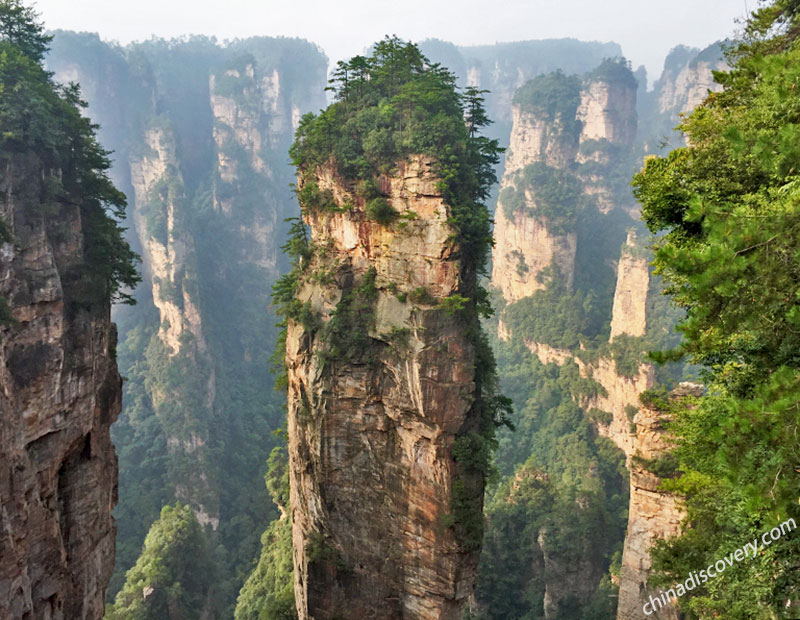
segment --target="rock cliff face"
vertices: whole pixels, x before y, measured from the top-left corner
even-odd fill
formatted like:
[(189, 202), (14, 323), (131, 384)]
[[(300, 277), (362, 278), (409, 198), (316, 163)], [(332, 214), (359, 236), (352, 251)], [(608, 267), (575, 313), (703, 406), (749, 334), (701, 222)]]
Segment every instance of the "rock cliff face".
[(610, 143), (631, 146), (635, 137), (637, 125), (636, 102), (636, 87), (631, 83), (594, 78), (586, 83), (581, 94), (581, 101), (578, 111), (578, 119), (583, 123), (580, 138), (581, 144), (591, 140), (606, 140)]
[(577, 245), (577, 237), (575, 233), (555, 234), (549, 230), (547, 221), (536, 217), (524, 211), (516, 211), (511, 222), (506, 217), (501, 207), (495, 214), (495, 248), (493, 254), (492, 283), (501, 290), (506, 301), (513, 302), (530, 296), (537, 291), (545, 288), (546, 284), (537, 277), (541, 272), (552, 264), (556, 265), (570, 288), (574, 275), (574, 264)]
[(565, 118), (559, 113), (555, 118), (549, 118), (545, 115), (522, 107), (518, 104), (513, 106), (512, 129), (506, 161), (505, 174), (509, 176), (529, 165), (538, 162), (542, 162), (549, 166), (561, 168), (567, 167), (573, 163), (577, 155), (579, 144), (579, 136), (565, 129), (565, 124), (575, 119)]
[(424, 53), (433, 61), (440, 62), (456, 74), (461, 84), (475, 86), (489, 91), (486, 102), (488, 115), (497, 123), (493, 126), (492, 137), (500, 138), (504, 143), (508, 138), (512, 120), (512, 101), (516, 90), (526, 82), (538, 75), (558, 70), (570, 74), (588, 72), (605, 58), (614, 58), (622, 55), (622, 50), (617, 43), (586, 42), (573, 39), (552, 39), (548, 40), (523, 41), (482, 46), (456, 46), (450, 43), (438, 40), (423, 41), (420, 45)]
[(0, 247), (0, 295), (7, 301), (14, 319), (0, 326), (0, 533), (0, 617), (20, 619), (98, 619), (103, 616), (105, 591), (114, 565), (114, 521), (111, 514), (117, 495), (117, 463), (109, 431), (120, 410), (121, 382), (114, 357), (116, 330), (110, 320), (109, 300), (87, 302), (80, 275), (84, 268), (84, 229), (79, 206), (55, 203), (39, 204), (45, 172), (12, 160), (0, 176), (0, 215), (14, 238)]
[[(655, 609), (653, 613), (647, 613), (644, 608), (652, 596), (657, 596), (660, 591), (647, 585), (652, 565), (650, 550), (657, 539), (668, 538), (679, 534), (685, 513), (679, 500), (659, 487), (664, 480), (650, 470), (651, 464), (670, 450), (672, 445), (663, 424), (670, 418), (667, 413), (652, 405), (641, 407), (633, 421), (636, 428), (634, 451), (635, 458), (630, 462), (631, 485), (629, 517), (620, 575), (620, 590), (617, 620), (644, 620), (651, 617), (660, 620), (677, 620), (679, 616), (674, 605)], [(672, 402), (702, 394), (702, 386), (689, 383), (683, 383), (670, 394)]]
[[(505, 300), (511, 302), (525, 298), (546, 287), (548, 281), (541, 277), (542, 271), (552, 265), (556, 267), (567, 288), (571, 288), (574, 281), (577, 234), (568, 227), (555, 226), (549, 218), (538, 213), (541, 200), (537, 200), (537, 186), (527, 179), (526, 172), (530, 166), (543, 165), (550, 169), (567, 171), (575, 175), (583, 185), (582, 191), (601, 213), (607, 213), (616, 206), (630, 207), (630, 197), (623, 206), (616, 202), (606, 170), (615, 154), (626, 157), (632, 146), (636, 130), (636, 94), (635, 83), (588, 77), (580, 89), (578, 106), (573, 110), (562, 110), (553, 115), (546, 111), (518, 104), (513, 107), (513, 125), (495, 220), (495, 250), (493, 254), (492, 282), (502, 291)], [(523, 204), (512, 208), (508, 188), (524, 196)]]
[(656, 82), (652, 91), (645, 93), (640, 100), (640, 115), (645, 122), (640, 125), (640, 138), (644, 143), (645, 152), (658, 152), (663, 150), (665, 141), (672, 148), (684, 145), (683, 136), (674, 131), (682, 116), (700, 105), (709, 92), (719, 91), (722, 87), (714, 81), (713, 72), (727, 69), (720, 43), (716, 43), (702, 50), (679, 45), (671, 51), (666, 60), (662, 74)]
[(617, 269), (617, 283), (612, 314), (610, 338), (612, 341), (617, 335), (626, 334), (633, 336), (645, 336), (647, 324), (646, 319), (647, 298), (650, 277), (647, 257), (637, 244), (636, 231), (630, 230)]
[[(191, 276), (197, 272), (194, 242), (187, 224), (186, 199), (173, 133), (162, 128), (154, 127), (146, 131), (144, 155), (130, 159), (130, 177), (134, 192), (133, 216), (141, 247), (146, 277), (151, 286), (153, 304), (159, 313), (158, 348), (166, 364), (178, 356), (184, 359), (201, 372), (200, 368), (208, 369), (203, 375), (197, 400), (210, 410), (214, 404), (216, 385), (215, 371), (210, 363), (199, 305), (197, 288), (191, 286)], [(218, 499), (212, 488), (206, 460), (209, 440), (209, 428), (205, 425), (193, 424), (191, 430), (175, 425), (165, 425), (167, 447), (174, 462), (181, 464), (182, 475), (173, 477), (177, 499), (192, 506), (200, 523), (216, 529), (220, 523)], [(161, 384), (152, 382), (149, 396), (157, 413), (174, 407), (176, 395)]]
[[(316, 251), (304, 273), (315, 274), (302, 282), (297, 295), (317, 318), (318, 326), (290, 321), (287, 340), (287, 366), (289, 382), (289, 442), (296, 599), (300, 619), (353, 618), (456, 620), (472, 590), (478, 555), (462, 551), (448, 523), (458, 469), (450, 453), (457, 434), (473, 424), (474, 352), (459, 321), (435, 306), (475, 276), (464, 271), (450, 240), (453, 231), (447, 222), (448, 213), (426, 158), (412, 157), (394, 176), (381, 179), (382, 190), (401, 217), (417, 214), (390, 229), (366, 219), (362, 200), (354, 196), (348, 183), (323, 170), (316, 175), (321, 189), (331, 189), (338, 204), (352, 203), (356, 208), (342, 212), (312, 212), (305, 215)], [(352, 312), (357, 312), (357, 330), (368, 324), (367, 333), (345, 333)], [(325, 328), (333, 321), (339, 322), (336, 333)], [(482, 493), (472, 500), (480, 508)]]
[(263, 492), (264, 463), (277, 440), (271, 433), (285, 420), (280, 396), (269, 388), (271, 377), (268, 355), (276, 338), (275, 319), (268, 311), (270, 287), (283, 267), (279, 258), (287, 218), (297, 204), (289, 187), (294, 177), (285, 157), (301, 115), (324, 104), (326, 60), (317, 46), (298, 39), (252, 38), (222, 46), (201, 36), (180, 41), (154, 41), (123, 47), (106, 44), (93, 35), (58, 32), (47, 63), (58, 79), (76, 79), (84, 85), (92, 120), (102, 125), (101, 135), (114, 153), (113, 177), (129, 197), (130, 239), (143, 258), (144, 272), (135, 307), (118, 310), (121, 370), (129, 379), (119, 423), (113, 429), (120, 456), (119, 558), (111, 590), (116, 593), (141, 549), (146, 532), (164, 505), (178, 500), (191, 506), (200, 522), (216, 532), (211, 542), (232, 550), (218, 571), (225, 582), (215, 589), (222, 607), (232, 604), (241, 583), (236, 583), (258, 552), (260, 533), (275, 514)]

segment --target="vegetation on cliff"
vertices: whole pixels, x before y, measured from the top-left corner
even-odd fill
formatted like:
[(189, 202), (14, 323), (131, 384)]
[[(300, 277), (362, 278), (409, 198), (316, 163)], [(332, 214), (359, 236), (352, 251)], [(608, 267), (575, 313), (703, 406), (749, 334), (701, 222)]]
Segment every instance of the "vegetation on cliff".
[(24, 6), (19, 0), (1, 0), (0, 5), (0, 90), (0, 158), (4, 167), (22, 165), (39, 168), (46, 179), (46, 193), (40, 201), (77, 205), (85, 224), (84, 246), (85, 262), (70, 276), (80, 282), (81, 297), (71, 303), (87, 305), (106, 303), (109, 298), (132, 303), (129, 292), (139, 281), (136, 265), (138, 258), (124, 238), (121, 224), (126, 204), (125, 195), (115, 188), (108, 176), (110, 165), (109, 154), (96, 141), (95, 128), (83, 114), (84, 105), (77, 86), (58, 86), (41, 64), (52, 37), (46, 35), (33, 10)]
[[(730, 551), (789, 517), (799, 519), (800, 480), (797, 473), (797, 408), (800, 401), (798, 347), (798, 236), (800, 113), (795, 87), (800, 77), (800, 6), (796, 0), (778, 0), (756, 12), (746, 26), (744, 40), (730, 50), (731, 72), (717, 75), (725, 91), (712, 95), (681, 125), (692, 146), (673, 151), (667, 157), (650, 160), (634, 182), (650, 230), (664, 233), (656, 248), (656, 265), (665, 278), (668, 293), (687, 313), (679, 327), (685, 340), (669, 357), (683, 355), (705, 366), (709, 391), (692, 410), (677, 411), (678, 456), (684, 476), (669, 486), (687, 496), (689, 527), (684, 535), (663, 545), (656, 554), (656, 564), (668, 581), (680, 579), (727, 555)], [(679, 602), (690, 618), (793, 618), (800, 598), (800, 580), (796, 566), (800, 543), (790, 535), (762, 550), (758, 557), (693, 590)]]
[[(272, 381), (268, 353), (276, 340), (275, 317), (267, 310), (270, 285), (286, 266), (277, 248), (286, 229), (281, 222), (296, 207), (289, 185), (294, 176), (285, 154), (292, 142), (292, 110), (314, 108), (321, 102), (327, 63), (320, 49), (305, 40), (264, 37), (233, 41), (225, 46), (206, 36), (169, 41), (154, 39), (124, 47), (104, 42), (94, 35), (57, 32), (46, 64), (58, 76), (78, 76), (90, 101), (92, 118), (101, 124), (100, 134), (115, 154), (115, 177), (132, 198), (137, 185), (143, 192), (132, 208), (142, 225), (128, 238), (163, 271), (135, 293), (137, 306), (117, 309), (119, 369), (126, 378), (122, 414), (112, 430), (120, 465), (116, 570), (109, 589), (110, 601), (124, 584), (126, 571), (135, 564), (150, 525), (158, 519), (162, 507), (178, 500), (191, 506), (204, 522), (219, 580), (212, 594), (223, 609), (219, 616), (232, 617), (237, 594), (258, 559), (261, 534), (278, 514), (264, 491), (263, 479), (270, 450), (279, 442), (270, 434), (283, 423), (282, 396), (268, 388)], [(169, 319), (184, 323), (177, 353), (165, 344), (160, 309), (168, 302), (178, 309)], [(239, 69), (241, 77), (215, 91), (211, 81)], [(151, 183), (129, 172), (165, 173)]]
[(152, 526), (145, 540), (144, 548), (134, 567), (128, 571), (126, 584), (117, 595), (114, 604), (107, 608), (105, 617), (109, 620), (178, 620), (191, 617), (214, 617), (212, 592), (217, 579), (208, 543), (200, 525), (189, 507), (176, 504), (162, 509), (160, 518)]
[(275, 447), (270, 456), (266, 484), (273, 501), (281, 511), (281, 518), (273, 521), (261, 537), (262, 551), (257, 564), (240, 591), (235, 611), (235, 620), (292, 620), (297, 618), (293, 585), (292, 527), (288, 511), (289, 498), (288, 460), (285, 447)]
[[(491, 242), (490, 219), (484, 202), (496, 180), (494, 169), (501, 151), (496, 141), (480, 136), (480, 130), (490, 123), (484, 111), (482, 91), (471, 88), (461, 95), (456, 88), (454, 75), (439, 65), (431, 64), (414, 44), (389, 37), (375, 44), (372, 55), (338, 63), (331, 85), (336, 100), (324, 111), (303, 117), (290, 153), (300, 175), (298, 196), (305, 214), (318, 209), (345, 209), (350, 205), (336, 205), (329, 192), (319, 191), (314, 178), (320, 167), (332, 167), (344, 178), (355, 183), (358, 193), (368, 206), (381, 197), (377, 181), (379, 175), (393, 172), (398, 164), (413, 155), (430, 155), (449, 214), (449, 223), (453, 228), (453, 246), (462, 263), (463, 280), (456, 300), (441, 306), (463, 324), (475, 349), (475, 400), (471, 417), (475, 426), (456, 441), (454, 454), (463, 475), (454, 482), (453, 523), (462, 545), (468, 550), (479, 549), (483, 526), (482, 516), (476, 509), (475, 495), (489, 469), (496, 426), (505, 421), (510, 402), (499, 394), (493, 356), (479, 323), (479, 316), (491, 313), (487, 295), (476, 279), (484, 271)], [(348, 359), (348, 350), (364, 355), (365, 348), (355, 341), (370, 315), (369, 277), (344, 298), (323, 333), (333, 352), (325, 359)], [(275, 302), (285, 317), (306, 323), (312, 319), (295, 297), (295, 290), (303, 274), (303, 257), (309, 250), (305, 230), (299, 221), (286, 250), (296, 258), (294, 270), (282, 279), (275, 288)], [(394, 220), (382, 205), (372, 217), (388, 227)], [(420, 290), (420, 303), (430, 305), (429, 294)], [(360, 309), (355, 316), (349, 307), (356, 303)]]

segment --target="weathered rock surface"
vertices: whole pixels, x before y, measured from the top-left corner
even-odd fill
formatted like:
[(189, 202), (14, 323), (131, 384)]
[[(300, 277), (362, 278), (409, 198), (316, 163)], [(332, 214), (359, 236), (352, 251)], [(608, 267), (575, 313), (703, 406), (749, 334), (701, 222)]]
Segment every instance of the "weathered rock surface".
[[(661, 590), (647, 586), (652, 564), (650, 550), (656, 540), (672, 537), (680, 533), (685, 512), (679, 499), (660, 488), (662, 480), (646, 466), (673, 448), (670, 438), (663, 425), (670, 417), (656, 408), (643, 406), (633, 419), (636, 429), (634, 453), (638, 458), (630, 461), (631, 483), (629, 517), (620, 575), (620, 589), (617, 620), (644, 620), (651, 617), (660, 620), (678, 620), (679, 615), (674, 605), (654, 608), (653, 613), (647, 613), (644, 608), (651, 596), (655, 597)], [(699, 384), (683, 383), (670, 394), (672, 401), (700, 395), (704, 389)]]
[(0, 293), (8, 302), (16, 322), (0, 326), (0, 602), (0, 619), (98, 619), (103, 616), (105, 591), (113, 568), (115, 527), (111, 512), (117, 496), (117, 463), (108, 428), (119, 414), (122, 388), (113, 353), (116, 341), (108, 300), (87, 299), (91, 292), (82, 289), (81, 272), (84, 268), (84, 229), (79, 206), (56, 203), (40, 205), (42, 170), (12, 162), (7, 164), (0, 181), (0, 215), (15, 239), (0, 248)]
[(645, 93), (640, 99), (639, 113), (643, 120), (639, 129), (640, 138), (644, 143), (645, 153), (654, 153), (663, 152), (665, 148), (673, 148), (685, 145), (685, 136), (673, 130), (681, 123), (681, 117), (699, 106), (710, 92), (718, 92), (723, 87), (714, 81), (713, 72), (727, 70), (721, 44), (716, 43), (702, 50), (680, 46), (673, 49), (666, 59), (663, 71), (659, 79), (655, 82), (653, 90)]
[(659, 93), (658, 104), (660, 112), (681, 115), (692, 111), (705, 100), (709, 92), (715, 92), (721, 90), (721, 85), (715, 82), (713, 76), (713, 71), (723, 70), (728, 66), (723, 60), (711, 61), (696, 61), (681, 67), (677, 70), (667, 70), (661, 79), (661, 88)]
[[(584, 82), (580, 95), (580, 102), (573, 118), (562, 118), (558, 113), (552, 120), (545, 112), (538, 113), (533, 109), (515, 105), (512, 114), (513, 123), (494, 227), (495, 243), (492, 266), (492, 283), (500, 289), (506, 301), (513, 302), (525, 298), (546, 287), (547, 281), (541, 278), (542, 271), (552, 265), (556, 267), (567, 288), (571, 288), (574, 279), (577, 236), (574, 232), (555, 226), (544, 217), (536, 214), (535, 187), (520, 187), (522, 169), (536, 163), (574, 172), (583, 183), (585, 195), (589, 196), (598, 210), (606, 214), (614, 207), (631, 208), (632, 198), (625, 204), (616, 204), (609, 180), (595, 170), (583, 170), (581, 165), (589, 162), (602, 166), (609, 165), (609, 148), (615, 148), (624, 153), (632, 147), (637, 125), (636, 104), (636, 90), (631, 83), (610, 82), (604, 79), (592, 79)], [(513, 212), (513, 217), (508, 217), (502, 190), (513, 187), (524, 192), (526, 206)], [(581, 131), (573, 131), (576, 119)]]
[(553, 167), (564, 168), (573, 163), (578, 153), (579, 136), (564, 130), (564, 122), (571, 119), (563, 119), (559, 116), (552, 120), (524, 109), (514, 104), (512, 116), (512, 128), (505, 168), (505, 174), (510, 175), (530, 164), (541, 162)]
[[(160, 319), (158, 335), (167, 359), (180, 358), (191, 360), (193, 367), (202, 364), (207, 370), (198, 399), (205, 407), (213, 407), (216, 390), (216, 378), (214, 368), (210, 361), (197, 294), (197, 287), (191, 283), (192, 276), (197, 273), (194, 241), (186, 219), (184, 187), (173, 134), (159, 126), (146, 130), (144, 154), (130, 159), (130, 177), (134, 192), (133, 217), (141, 248), (145, 275), (152, 288), (152, 302), (158, 311)], [(174, 479), (176, 498), (191, 505), (200, 523), (218, 528), (220, 508), (207, 471), (209, 432), (207, 426), (195, 423), (188, 430), (174, 424), (165, 424), (167, 447), (173, 460), (183, 464), (183, 473)], [(155, 410), (172, 409), (177, 395), (151, 381), (150, 396)]]
[(626, 334), (637, 337), (645, 335), (647, 324), (646, 318), (647, 300), (650, 279), (648, 261), (644, 251), (637, 244), (635, 231), (630, 230), (617, 268), (617, 283), (613, 305), (610, 337), (612, 341), (617, 335)]
[[(348, 211), (306, 214), (314, 245), (325, 250), (316, 254), (304, 273), (327, 271), (327, 277), (306, 278), (297, 295), (325, 325), (331, 319), (338, 303), (374, 275), (374, 320), (362, 313), (358, 324), (371, 323), (366, 344), (354, 358), (325, 360), (324, 328), (317, 330), (290, 321), (287, 343), (290, 472), (296, 600), (300, 619), (351, 618), (457, 620), (474, 584), (478, 554), (463, 552), (448, 522), (457, 467), (450, 453), (457, 434), (475, 423), (471, 407), (474, 397), (473, 349), (459, 321), (435, 306), (475, 276), (465, 272), (453, 248), (447, 210), (426, 159), (415, 157), (380, 184), (391, 205), (402, 215), (417, 214), (387, 228), (366, 219), (362, 200), (352, 194), (347, 183), (323, 170), (316, 175), (321, 188), (332, 190), (339, 205), (349, 201), (356, 206)], [(471, 499), (480, 510), (482, 492)]]
[(548, 229), (547, 221), (523, 211), (516, 211), (512, 222), (507, 219), (501, 206), (495, 214), (495, 248), (493, 254), (492, 283), (500, 288), (506, 301), (513, 302), (533, 295), (536, 291), (544, 289), (547, 283), (540, 280), (537, 276), (551, 264), (555, 264), (568, 287), (572, 287), (577, 240), (576, 233), (555, 233)]
[(615, 144), (631, 145), (635, 137), (637, 125), (636, 100), (636, 90), (632, 84), (613, 82), (606, 80), (592, 80), (585, 84), (581, 94), (581, 102), (576, 116), (582, 122), (581, 143), (591, 140), (606, 140)]

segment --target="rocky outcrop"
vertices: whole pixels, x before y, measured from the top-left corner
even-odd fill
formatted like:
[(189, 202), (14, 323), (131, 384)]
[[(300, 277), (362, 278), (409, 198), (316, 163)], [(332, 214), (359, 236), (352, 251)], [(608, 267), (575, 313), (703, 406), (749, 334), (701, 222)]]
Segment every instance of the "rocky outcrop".
[[(478, 555), (464, 551), (450, 526), (455, 479), (460, 475), (451, 453), (457, 434), (474, 425), (474, 352), (463, 325), (438, 305), (474, 278), (459, 261), (447, 210), (427, 158), (413, 157), (379, 185), (399, 215), (398, 223), (388, 228), (366, 218), (362, 200), (351, 192), (350, 184), (323, 169), (315, 175), (321, 188), (332, 190), (337, 203), (355, 205), (347, 211), (305, 212), (315, 250), (296, 295), (315, 319), (289, 322), (287, 341), (288, 422), (296, 602), (300, 619), (351, 618), (457, 620), (474, 584)], [(480, 511), (483, 486), (469, 500)]]
[(661, 79), (658, 100), (658, 106), (659, 112), (679, 116), (692, 111), (704, 101), (709, 92), (714, 92), (721, 89), (721, 85), (715, 82), (713, 72), (723, 70), (728, 66), (722, 59), (712, 60), (696, 60), (680, 67), (666, 69)]
[[(633, 424), (633, 417), (639, 405), (639, 394), (653, 387), (655, 383), (655, 369), (651, 363), (639, 363), (634, 372), (624, 374), (618, 369), (616, 361), (607, 355), (589, 356), (583, 350), (572, 351), (553, 347), (547, 344), (526, 340), (525, 345), (544, 364), (554, 363), (560, 366), (569, 363), (576, 363), (582, 377), (594, 379), (599, 388), (595, 394), (579, 397), (579, 403), (585, 411), (598, 410), (609, 414), (605, 421), (598, 421), (597, 428), (599, 434), (612, 440), (624, 453), (629, 461), (636, 449), (636, 435)], [(618, 263), (617, 285), (615, 291), (611, 324), (611, 341), (623, 334), (635, 337), (644, 336), (647, 324), (646, 311), (650, 280), (647, 256), (637, 241), (635, 230), (630, 230)], [(498, 334), (504, 341), (514, 336), (501, 321), (502, 329), (498, 329)]]
[[(547, 279), (541, 276), (546, 268), (555, 267), (566, 288), (571, 289), (574, 278), (577, 236), (574, 230), (574, 215), (556, 225), (553, 219), (542, 214), (537, 193), (538, 187), (526, 172), (534, 165), (571, 173), (582, 185), (582, 193), (600, 212), (607, 213), (616, 207), (631, 209), (632, 197), (620, 202), (616, 194), (611, 169), (622, 159), (629, 158), (636, 132), (636, 83), (629, 71), (617, 62), (607, 61), (614, 70), (613, 77), (595, 72), (581, 83), (562, 76), (552, 80), (560, 84), (559, 95), (573, 88), (577, 104), (572, 108), (565, 104), (555, 111), (540, 109), (525, 98), (538, 101), (555, 95), (541, 91), (554, 86), (545, 80), (534, 81), (518, 92), (519, 102), (513, 106), (513, 124), (495, 218), (495, 248), (493, 254), (492, 283), (499, 288), (507, 302), (515, 302), (547, 287)], [(559, 187), (564, 181), (542, 172), (537, 177)], [(567, 205), (550, 205), (551, 210), (568, 209)], [(545, 187), (545, 193), (554, 194), (554, 189)]]
[(117, 462), (108, 431), (119, 413), (122, 388), (115, 361), (116, 331), (110, 320), (109, 299), (97, 299), (97, 292), (84, 290), (81, 274), (85, 269), (84, 240), (87, 230), (79, 205), (52, 202), (41, 204), (45, 172), (11, 160), (0, 176), (0, 216), (14, 238), (0, 247), (0, 292), (14, 319), (4, 318), (0, 330), (0, 577), (0, 617), (19, 619), (98, 619), (103, 616), (105, 592), (113, 568), (115, 527), (111, 512), (117, 500)]
[(196, 301), (184, 285), (184, 279), (193, 269), (194, 249), (193, 242), (185, 221), (186, 214), (181, 211), (181, 204), (186, 198), (183, 192), (183, 184), (175, 151), (175, 137), (163, 128), (154, 127), (145, 132), (146, 154), (130, 159), (130, 174), (134, 192), (134, 219), (143, 251), (142, 256), (146, 273), (152, 285), (152, 298), (160, 316), (159, 336), (172, 356), (182, 349), (181, 339), (185, 333), (191, 337), (200, 349), (205, 350), (206, 346)]
[(636, 88), (634, 83), (602, 79), (589, 79), (581, 92), (581, 101), (577, 115), (582, 124), (580, 142), (584, 143), (590, 140), (606, 140), (610, 143), (631, 146), (635, 137), (637, 125), (636, 100)]
[(564, 168), (573, 163), (578, 152), (579, 136), (564, 129), (565, 123), (574, 119), (566, 119), (558, 115), (553, 119), (515, 104), (512, 115), (512, 129), (505, 166), (505, 174), (509, 176), (529, 165), (540, 161), (551, 167)]
[(612, 313), (610, 337), (612, 341), (617, 335), (626, 334), (637, 337), (645, 335), (647, 324), (646, 317), (647, 301), (650, 279), (648, 260), (644, 250), (638, 245), (635, 230), (630, 230), (619, 261), (617, 271), (617, 282)]
[[(133, 217), (141, 246), (146, 278), (152, 286), (152, 301), (159, 314), (158, 343), (152, 344), (149, 352), (150, 364), (164, 368), (169, 365), (191, 367), (200, 379), (194, 403), (209, 409), (213, 408), (216, 390), (216, 378), (214, 368), (210, 361), (199, 305), (197, 286), (191, 282), (197, 271), (194, 243), (187, 221), (185, 190), (176, 152), (175, 137), (169, 130), (157, 126), (146, 130), (142, 156), (130, 158), (130, 177), (134, 192)], [(207, 424), (194, 423), (185, 427), (172, 419), (176, 406), (187, 405), (162, 377), (149, 383), (151, 401), (156, 412), (161, 415), (168, 449), (174, 462), (181, 464), (172, 471), (177, 499), (191, 505), (200, 523), (216, 529), (219, 524), (218, 498), (208, 472), (209, 430)]]
[(265, 277), (274, 278), (277, 274), (277, 256), (280, 244), (274, 242), (278, 226), (278, 209), (253, 209), (247, 203), (253, 199), (251, 186), (254, 178), (260, 180), (258, 198), (266, 205), (273, 207), (274, 200), (269, 183), (276, 175), (264, 156), (282, 147), (286, 136), (296, 129), (299, 119), (292, 108), (291, 119), (286, 108), (286, 97), (281, 88), (281, 77), (276, 69), (265, 75), (260, 75), (253, 63), (248, 63), (241, 70), (233, 68), (210, 76), (210, 101), (214, 122), (213, 135), (217, 159), (218, 179), (214, 187), (214, 206), (227, 216), (240, 221), (243, 210), (250, 213), (245, 222), (238, 222), (237, 233), (240, 243), (240, 259), (265, 271)]
[(593, 364), (582, 366), (582, 374), (595, 380), (602, 388), (600, 394), (582, 399), (581, 404), (585, 411), (596, 409), (612, 414), (608, 424), (602, 423), (597, 424), (598, 433), (612, 440), (625, 454), (629, 463), (636, 444), (636, 432), (632, 421), (639, 404), (639, 395), (646, 390), (651, 389), (655, 383), (654, 367), (650, 364), (640, 364), (636, 373), (629, 377), (620, 374), (614, 360), (607, 357), (601, 357)]
[[(584, 193), (592, 199), (599, 211), (605, 214), (618, 207), (626, 210), (638, 218), (638, 207), (633, 200), (628, 187), (630, 171), (625, 169), (625, 161), (630, 161), (637, 128), (637, 86), (632, 74), (616, 61), (605, 61), (593, 76), (585, 80), (581, 93), (581, 102), (578, 108), (577, 117), (581, 123), (580, 145), (576, 160), (581, 166), (578, 173), (584, 184)], [(609, 66), (614, 72), (609, 75), (598, 71)], [(619, 191), (620, 184), (624, 187), (624, 191)]]
[(659, 79), (655, 82), (653, 90), (642, 94), (639, 104), (639, 113), (643, 120), (640, 126), (639, 133), (646, 153), (662, 152), (667, 147), (677, 147), (685, 145), (685, 137), (675, 130), (681, 121), (682, 116), (692, 111), (704, 101), (709, 92), (719, 92), (723, 87), (714, 81), (713, 71), (725, 71), (728, 67), (725, 61), (721, 44), (716, 43), (702, 50), (677, 45), (666, 58), (663, 71)]
[[(634, 456), (629, 465), (631, 476), (629, 518), (622, 560), (617, 620), (644, 620), (648, 618), (660, 620), (676, 620), (680, 617), (674, 604), (654, 608), (646, 607), (651, 597), (657, 597), (662, 590), (648, 586), (652, 563), (650, 551), (656, 540), (672, 537), (680, 533), (685, 512), (679, 499), (661, 488), (662, 479), (653, 471), (654, 465), (673, 447), (665, 427), (670, 415), (654, 405), (647, 405), (640, 408), (633, 421), (636, 429), (633, 451)], [(683, 382), (670, 395), (671, 404), (702, 394), (703, 386)]]
[(511, 222), (507, 219), (501, 206), (495, 214), (495, 248), (493, 254), (492, 283), (502, 291), (504, 299), (510, 303), (530, 296), (546, 287), (547, 283), (538, 277), (543, 270), (554, 264), (568, 287), (572, 286), (577, 239), (576, 233), (555, 233), (548, 229), (547, 221), (536, 217), (523, 210), (515, 212)]

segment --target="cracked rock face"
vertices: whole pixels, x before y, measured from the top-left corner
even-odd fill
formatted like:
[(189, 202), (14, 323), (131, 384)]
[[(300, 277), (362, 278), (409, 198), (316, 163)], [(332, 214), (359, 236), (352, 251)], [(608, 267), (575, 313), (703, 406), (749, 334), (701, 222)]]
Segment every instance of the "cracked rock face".
[(83, 264), (83, 233), (78, 206), (39, 203), (41, 171), (11, 161), (0, 180), (0, 215), (9, 227), (15, 240), (0, 247), (0, 294), (7, 300), (16, 323), (0, 326), (0, 559), (0, 618), (29, 619), (98, 619), (103, 616), (105, 591), (113, 568), (115, 527), (111, 512), (117, 496), (117, 461), (108, 430), (120, 411), (121, 381), (112, 352), (117, 340), (107, 301), (85, 304), (79, 274)]
[[(652, 561), (650, 551), (657, 540), (673, 537), (680, 534), (685, 512), (683, 505), (679, 498), (661, 488), (662, 479), (647, 468), (646, 464), (664, 455), (674, 446), (665, 427), (669, 416), (656, 408), (642, 406), (633, 421), (636, 427), (634, 454), (644, 460), (632, 460), (629, 465), (631, 475), (629, 517), (620, 573), (620, 588), (617, 620), (644, 620), (648, 618), (660, 620), (678, 620), (679, 616), (675, 604), (655, 609), (654, 613), (646, 613), (643, 606), (649, 602), (650, 596), (657, 596), (662, 589), (648, 586), (648, 580), (651, 575)], [(682, 382), (669, 396), (672, 401), (699, 396), (703, 391), (703, 385)]]
[[(363, 207), (345, 182), (324, 169), (316, 175), (320, 188), (331, 189), (338, 204), (353, 201), (353, 210), (306, 214), (316, 252), (306, 270), (298, 295), (324, 326), (342, 300), (374, 275), (371, 321), (365, 314), (358, 323), (369, 334), (357, 355), (325, 361), (324, 327), (315, 329), (290, 321), (287, 340), (290, 470), (296, 598), (300, 620), (344, 618), (459, 620), (476, 575), (477, 554), (462, 551), (449, 524), (456, 465), (450, 453), (457, 433), (472, 424), (470, 408), (474, 398), (474, 352), (464, 330), (452, 316), (435, 307), (474, 274), (465, 274), (453, 248), (446, 208), (426, 158), (417, 157), (400, 166), (397, 175), (381, 179), (382, 190), (401, 217), (389, 228), (366, 219)], [(471, 501), (480, 509), (483, 483)]]

